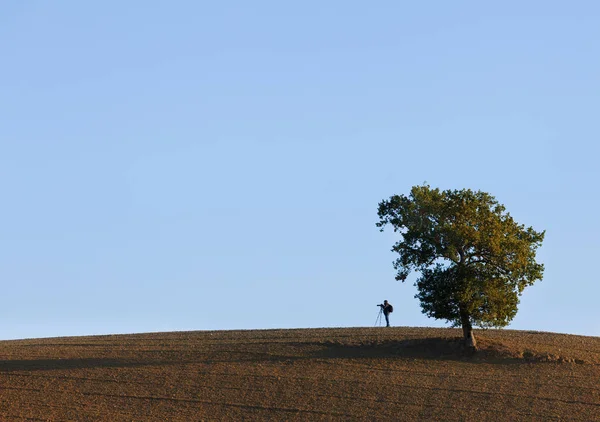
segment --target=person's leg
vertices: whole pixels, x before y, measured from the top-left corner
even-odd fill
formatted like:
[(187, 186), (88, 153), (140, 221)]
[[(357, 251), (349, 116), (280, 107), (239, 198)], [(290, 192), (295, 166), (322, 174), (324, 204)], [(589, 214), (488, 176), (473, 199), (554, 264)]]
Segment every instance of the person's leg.
[(385, 313), (386, 325), (388, 327), (390, 327), (389, 318), (389, 314), (387, 313)]

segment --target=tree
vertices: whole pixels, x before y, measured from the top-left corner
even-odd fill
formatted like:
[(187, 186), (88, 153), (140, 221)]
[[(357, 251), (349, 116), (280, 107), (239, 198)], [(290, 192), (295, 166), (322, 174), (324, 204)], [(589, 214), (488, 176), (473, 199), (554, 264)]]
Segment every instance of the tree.
[(400, 254), (393, 266), (397, 271), (396, 279), (404, 282), (411, 271), (421, 272), (415, 284), (419, 292), (414, 297), (419, 299), (423, 313), (433, 318), (448, 320), (454, 327), (462, 326), (465, 343), (469, 348), (476, 349), (476, 341), (472, 330), (474, 325), (482, 327), (502, 327), (508, 325), (516, 314), (520, 296), (525, 288), (542, 279), (544, 266), (536, 262), (536, 251), (543, 241), (545, 232), (536, 232), (532, 228), (517, 224), (501, 204), (488, 193), (468, 189), (439, 191), (427, 185), (413, 187), (409, 196), (395, 195), (379, 203), (378, 211), (380, 232), (389, 223), (402, 238), (393, 245), (392, 251)]

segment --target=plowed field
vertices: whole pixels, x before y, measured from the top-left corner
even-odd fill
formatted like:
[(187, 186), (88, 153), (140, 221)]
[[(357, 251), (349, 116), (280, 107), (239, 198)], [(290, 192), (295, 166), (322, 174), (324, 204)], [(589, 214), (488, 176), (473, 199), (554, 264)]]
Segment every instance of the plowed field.
[(481, 351), (474, 355), (464, 355), (458, 339), (458, 329), (400, 328), (360, 328), (183, 332), (0, 341), (0, 421), (83, 421), (332, 420), (550, 421), (555, 420), (600, 421), (600, 338), (533, 332), (488, 330), (476, 332)]

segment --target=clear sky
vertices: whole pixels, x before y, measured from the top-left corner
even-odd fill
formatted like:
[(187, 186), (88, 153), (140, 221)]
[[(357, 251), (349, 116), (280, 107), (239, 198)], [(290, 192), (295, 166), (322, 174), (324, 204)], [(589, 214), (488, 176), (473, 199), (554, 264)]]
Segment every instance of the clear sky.
[(495, 196), (520, 223), (548, 232), (537, 257), (546, 265), (545, 278), (524, 292), (518, 314), (509, 328), (600, 336), (600, 283), (594, 264), (599, 257), (600, 3), (596, 1), (300, 1), (60, 1), (10, 0), (0, 3), (0, 227), (0, 339), (181, 330), (373, 326), (383, 298), (394, 304), (393, 326), (446, 326), (421, 314), (412, 278), (403, 284), (394, 280), (391, 230), (381, 233), (376, 227), (378, 202), (426, 181), (433, 187), (484, 190)]

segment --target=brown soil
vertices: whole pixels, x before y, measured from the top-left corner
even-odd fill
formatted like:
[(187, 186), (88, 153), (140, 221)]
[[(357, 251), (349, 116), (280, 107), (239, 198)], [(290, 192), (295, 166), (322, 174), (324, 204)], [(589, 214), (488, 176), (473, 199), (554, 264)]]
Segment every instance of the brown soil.
[(459, 338), (460, 330), (421, 328), (341, 328), (319, 329), (183, 332), (25, 340), (0, 342), (0, 421), (96, 421), (304, 420), (339, 420), (548, 421), (555, 420), (600, 421), (600, 338), (535, 332), (489, 330), (476, 332), (481, 350), (473, 356), (464, 353)]

